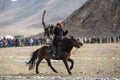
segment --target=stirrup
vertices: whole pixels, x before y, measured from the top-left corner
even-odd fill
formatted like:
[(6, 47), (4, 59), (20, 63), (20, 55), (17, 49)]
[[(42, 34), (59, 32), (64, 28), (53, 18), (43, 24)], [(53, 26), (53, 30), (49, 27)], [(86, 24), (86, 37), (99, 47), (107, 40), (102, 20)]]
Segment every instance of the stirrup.
[(56, 57), (56, 55), (54, 54), (51, 55), (54, 57)]

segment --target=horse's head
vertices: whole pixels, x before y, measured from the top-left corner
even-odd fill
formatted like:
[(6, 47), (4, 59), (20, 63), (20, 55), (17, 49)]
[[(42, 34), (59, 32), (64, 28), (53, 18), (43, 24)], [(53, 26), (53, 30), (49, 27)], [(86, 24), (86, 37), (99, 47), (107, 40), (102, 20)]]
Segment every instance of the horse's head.
[(72, 36), (70, 36), (74, 47), (81, 48), (79, 47), (83, 46), (83, 44)]

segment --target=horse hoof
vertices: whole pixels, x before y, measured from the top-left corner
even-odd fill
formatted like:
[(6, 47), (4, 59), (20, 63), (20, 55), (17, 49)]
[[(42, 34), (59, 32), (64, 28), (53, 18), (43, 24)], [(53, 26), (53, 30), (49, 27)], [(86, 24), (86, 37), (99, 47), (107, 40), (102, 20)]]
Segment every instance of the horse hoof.
[(70, 67), (70, 71), (71, 70), (74, 68)]
[(70, 75), (72, 75), (71, 71), (69, 74)]
[(55, 73), (58, 73), (58, 71), (55, 71)]
[(39, 74), (39, 72), (36, 72), (36, 74)]

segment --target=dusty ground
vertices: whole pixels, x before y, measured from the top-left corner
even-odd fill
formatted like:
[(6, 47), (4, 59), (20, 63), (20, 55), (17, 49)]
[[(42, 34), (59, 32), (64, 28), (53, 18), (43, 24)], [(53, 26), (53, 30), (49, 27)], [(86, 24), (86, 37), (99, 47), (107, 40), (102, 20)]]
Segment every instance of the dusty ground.
[(75, 47), (72, 51), (73, 54), (71, 56), (75, 63), (72, 72), (73, 75), (68, 75), (67, 71), (62, 61), (57, 62), (53, 61), (52, 64), (58, 71), (60, 73), (55, 73), (49, 68), (45, 62), (42, 62), (39, 67), (40, 74), (38, 75), (35, 74), (35, 67), (33, 70), (29, 71), (28, 69), (28, 65), (25, 64), (26, 61), (28, 61), (32, 52), (33, 51), (40, 47), (41, 46), (27, 47), (8, 48), (0, 48), (0, 80), (120, 80), (120, 43), (115, 43), (111, 44), (86, 44), (75, 52)]

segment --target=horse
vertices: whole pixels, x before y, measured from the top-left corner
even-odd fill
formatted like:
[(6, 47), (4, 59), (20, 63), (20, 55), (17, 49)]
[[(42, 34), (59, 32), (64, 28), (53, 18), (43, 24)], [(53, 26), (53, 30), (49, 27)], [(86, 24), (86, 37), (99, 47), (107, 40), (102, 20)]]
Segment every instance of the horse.
[[(73, 47), (79, 48), (84, 45), (79, 41), (73, 37), (69, 37), (71, 38), (63, 38), (62, 42), (64, 47), (63, 52), (63, 54), (62, 52), (59, 58), (57, 58), (54, 56), (49, 55), (49, 53), (47, 53), (47, 49), (51, 46), (49, 45), (45, 45), (40, 48), (39, 48), (33, 52), (31, 57), (28, 63), (27, 61), (27, 64), (29, 64), (29, 70), (33, 69), (35, 66), (35, 62), (36, 64), (36, 74), (39, 74), (38, 67), (42, 60), (45, 59), (47, 61), (48, 65), (53, 71), (53, 72), (58, 73), (58, 72), (51, 64), (51, 59), (58, 60), (62, 60), (64, 63), (68, 72), (68, 74), (72, 75), (71, 71), (69, 70), (72, 70), (74, 65), (74, 61), (70, 58), (71, 54), (71, 51)], [(71, 66), (69, 68), (67, 61), (71, 62)], [(37, 63), (36, 61), (37, 59)]]

